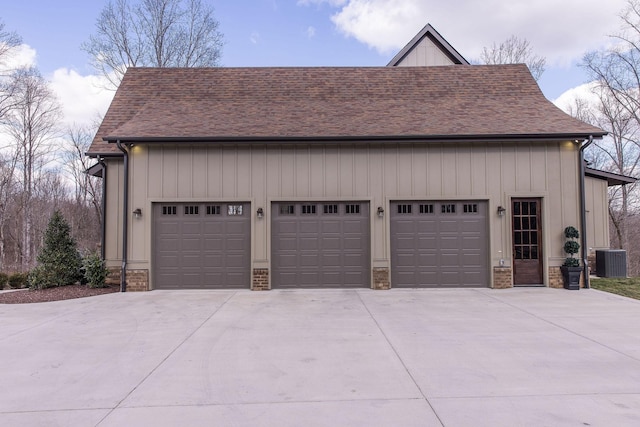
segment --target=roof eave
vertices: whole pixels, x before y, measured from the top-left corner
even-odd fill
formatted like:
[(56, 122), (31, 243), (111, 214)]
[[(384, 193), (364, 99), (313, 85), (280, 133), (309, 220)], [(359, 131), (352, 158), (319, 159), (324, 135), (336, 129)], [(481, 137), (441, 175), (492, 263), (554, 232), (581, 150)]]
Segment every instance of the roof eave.
[(124, 154), (120, 152), (121, 153), (106, 152), (94, 151), (90, 151), (85, 153), (86, 156), (92, 158), (102, 157), (103, 158), (114, 158), (123, 157)]
[(601, 139), (607, 132), (598, 133), (560, 133), (538, 134), (490, 134), (468, 135), (374, 135), (354, 136), (350, 135), (326, 136), (249, 136), (245, 137), (229, 136), (156, 137), (146, 136), (109, 136), (102, 139), (110, 144), (119, 141), (123, 143), (232, 143), (236, 144), (245, 143), (268, 143), (272, 142), (289, 143), (331, 143), (350, 142), (354, 143), (391, 142), (429, 142), (433, 143), (444, 142), (538, 142), (565, 141), (582, 141), (591, 137)]
[(613, 186), (630, 184), (636, 182), (638, 178), (633, 177), (614, 173), (592, 168), (586, 167), (585, 170), (585, 175), (589, 177), (606, 180), (609, 187)]

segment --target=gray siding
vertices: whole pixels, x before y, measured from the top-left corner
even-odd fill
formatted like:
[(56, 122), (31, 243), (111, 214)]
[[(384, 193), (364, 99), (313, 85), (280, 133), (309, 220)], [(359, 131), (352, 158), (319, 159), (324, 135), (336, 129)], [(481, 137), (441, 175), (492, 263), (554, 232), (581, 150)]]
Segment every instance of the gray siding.
[(608, 249), (610, 246), (609, 223), (608, 204), (608, 189), (606, 180), (596, 179), (597, 178), (585, 177), (586, 208), (587, 228), (587, 236), (588, 246), (592, 252), (598, 249)]

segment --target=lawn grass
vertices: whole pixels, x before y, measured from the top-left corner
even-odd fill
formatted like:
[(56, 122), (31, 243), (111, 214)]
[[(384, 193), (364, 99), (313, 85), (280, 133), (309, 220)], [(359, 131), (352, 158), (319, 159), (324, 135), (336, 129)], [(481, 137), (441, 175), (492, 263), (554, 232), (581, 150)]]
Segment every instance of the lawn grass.
[(640, 300), (640, 278), (637, 277), (633, 278), (594, 278), (589, 281), (592, 288), (628, 297)]

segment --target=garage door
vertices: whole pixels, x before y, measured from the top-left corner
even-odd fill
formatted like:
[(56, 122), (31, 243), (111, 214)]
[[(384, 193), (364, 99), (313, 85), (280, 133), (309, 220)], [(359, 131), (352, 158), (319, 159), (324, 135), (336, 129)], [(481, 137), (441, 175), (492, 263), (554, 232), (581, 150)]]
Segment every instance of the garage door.
[(390, 207), (392, 287), (489, 287), (487, 201), (412, 201), (410, 202), (392, 202)]
[(283, 203), (272, 203), (272, 287), (279, 288), (370, 287), (369, 227), (369, 204), (361, 202)]
[(154, 225), (154, 288), (162, 289), (191, 288), (250, 288), (250, 244), (251, 238), (250, 203), (201, 203), (195, 204), (159, 203), (153, 205)]

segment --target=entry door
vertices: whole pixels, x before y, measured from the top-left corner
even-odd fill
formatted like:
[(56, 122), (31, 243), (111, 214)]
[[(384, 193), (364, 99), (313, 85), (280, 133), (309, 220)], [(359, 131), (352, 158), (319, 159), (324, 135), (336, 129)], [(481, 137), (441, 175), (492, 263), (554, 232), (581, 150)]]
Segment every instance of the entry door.
[(519, 285), (523, 286), (532, 285), (543, 285), (542, 244), (541, 203), (541, 199), (537, 198), (521, 198), (512, 200), (513, 257), (514, 263), (514, 285)]

